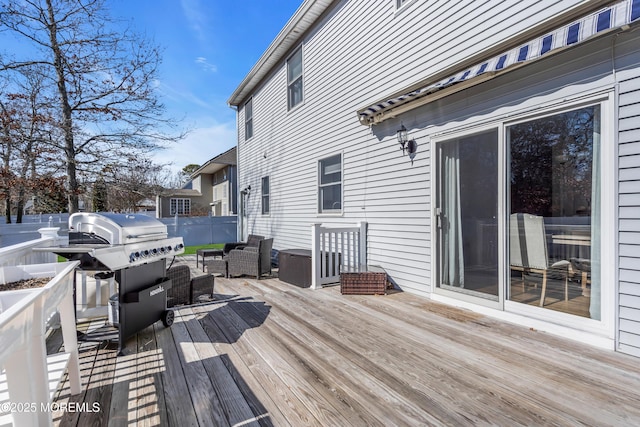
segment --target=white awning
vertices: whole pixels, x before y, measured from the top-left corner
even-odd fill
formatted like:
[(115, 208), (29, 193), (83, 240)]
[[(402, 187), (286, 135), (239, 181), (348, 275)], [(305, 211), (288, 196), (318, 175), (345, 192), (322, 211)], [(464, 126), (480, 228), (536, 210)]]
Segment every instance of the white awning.
[(533, 61), (551, 52), (574, 45), (578, 44), (606, 31), (622, 27), (640, 19), (640, 0), (625, 0), (588, 15), (568, 25), (559, 28), (543, 36), (533, 40), (440, 81), (370, 106), (358, 111), (358, 116), (361, 123), (367, 125), (378, 123), (393, 115), (384, 113), (459, 83), (466, 82), (470, 85), (479, 83), (488, 79), (507, 69)]

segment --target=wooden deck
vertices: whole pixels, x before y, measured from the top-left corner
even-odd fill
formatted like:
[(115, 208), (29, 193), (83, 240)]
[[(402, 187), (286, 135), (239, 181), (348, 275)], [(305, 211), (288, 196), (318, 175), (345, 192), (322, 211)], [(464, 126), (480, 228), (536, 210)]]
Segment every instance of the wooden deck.
[[(640, 425), (640, 359), (609, 351), (604, 351), (399, 292), (381, 296), (341, 296), (337, 286), (316, 291), (291, 286), (276, 279), (215, 279), (216, 302), (178, 309), (175, 325), (165, 329), (159, 321), (128, 341), (123, 356), (116, 357), (116, 346), (106, 342), (82, 343), (81, 354), (84, 394), (70, 398), (66, 386), (60, 390), (56, 401), (61, 410), (54, 414), (56, 426), (150, 425), (185, 426), (321, 426), (556, 425), (623, 426)], [(49, 342), (54, 350), (55, 337)]]

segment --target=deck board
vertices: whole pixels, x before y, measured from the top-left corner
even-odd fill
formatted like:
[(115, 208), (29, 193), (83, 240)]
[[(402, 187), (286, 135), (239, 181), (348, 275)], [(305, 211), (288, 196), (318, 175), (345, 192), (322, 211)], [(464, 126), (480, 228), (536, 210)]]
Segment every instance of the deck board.
[(220, 410), (216, 412), (219, 416), (216, 422), (220, 426), (240, 424), (255, 417), (251, 409), (223, 361), (222, 356), (217, 352), (196, 315), (190, 308), (186, 308), (181, 311), (181, 317), (184, 321), (193, 342), (197, 356), (202, 362), (203, 366), (214, 391), (210, 398)]
[[(319, 290), (302, 289), (274, 279), (257, 280), (249, 278), (226, 279), (217, 277), (215, 286), (216, 302), (177, 309), (175, 325), (166, 329), (159, 321), (127, 341), (122, 355), (116, 357), (113, 345), (80, 344), (83, 394), (70, 397), (63, 386), (57, 401), (100, 402), (102, 412), (59, 413), (53, 422), (59, 426), (126, 425), (208, 426), (213, 425), (271, 426), (506, 425), (640, 425), (640, 365), (637, 358), (577, 343), (400, 292), (393, 292), (385, 296), (340, 295), (336, 286)], [(50, 351), (56, 347), (53, 334)]]
[(184, 373), (179, 354), (178, 349), (175, 344), (171, 328), (165, 328), (158, 322), (153, 326), (155, 333), (158, 348), (161, 349), (162, 354), (163, 368), (160, 373), (161, 374), (162, 390), (166, 407), (167, 416), (166, 425), (173, 426), (199, 426), (196, 414), (196, 408), (190, 398), (190, 392), (186, 377)]

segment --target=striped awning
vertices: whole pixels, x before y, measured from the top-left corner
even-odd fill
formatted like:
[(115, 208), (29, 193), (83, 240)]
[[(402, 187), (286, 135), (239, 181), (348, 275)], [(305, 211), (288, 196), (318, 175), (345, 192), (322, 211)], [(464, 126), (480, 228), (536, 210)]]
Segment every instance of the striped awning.
[(586, 16), (570, 24), (557, 29), (547, 34), (449, 77), (437, 82), (376, 104), (369, 106), (362, 110), (358, 111), (359, 118), (362, 124), (373, 124), (384, 120), (384, 112), (388, 111), (458, 83), (477, 80), (478, 83), (510, 67), (533, 61), (551, 52), (583, 42), (600, 33), (630, 24), (640, 18), (640, 0), (625, 0)]

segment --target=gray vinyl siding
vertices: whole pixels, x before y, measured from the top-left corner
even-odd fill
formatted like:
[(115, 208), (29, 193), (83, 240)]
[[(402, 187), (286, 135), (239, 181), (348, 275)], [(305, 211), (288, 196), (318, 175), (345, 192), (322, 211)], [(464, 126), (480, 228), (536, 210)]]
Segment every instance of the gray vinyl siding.
[[(359, 124), (356, 114), (358, 108), (450, 67), (467, 57), (523, 32), (532, 25), (550, 19), (582, 2), (578, 0), (531, 2), (514, 1), (452, 2), (441, 1), (413, 2), (396, 14), (394, 1), (341, 1), (303, 39), (303, 56), (304, 102), (291, 111), (287, 111), (286, 67), (284, 60), (252, 94), (254, 135), (249, 141), (244, 141), (244, 118), (242, 108), (238, 111), (239, 187), (251, 185), (253, 190), (248, 202), (248, 232), (273, 236), (275, 249), (311, 248), (311, 224), (354, 224), (360, 221), (368, 221), (368, 263), (382, 265), (403, 290), (426, 294), (430, 292), (431, 277), (430, 166), (429, 144), (422, 141), (413, 167), (407, 156), (402, 156), (395, 138), (396, 123), (379, 126), (375, 135), (367, 128)], [(341, 215), (317, 215), (317, 164), (319, 160), (337, 153), (343, 154), (343, 210)], [(271, 211), (269, 216), (260, 216), (259, 179), (268, 174), (271, 186)]]
[[(431, 137), (436, 129), (493, 111), (503, 105), (519, 105), (521, 100), (503, 91), (497, 83), (485, 82), (482, 90), (472, 89), (375, 126), (373, 130), (358, 124), (356, 110), (448, 68), (495, 45), (522, 34), (532, 26), (552, 19), (560, 13), (586, 2), (577, 0), (523, 2), (514, 0), (470, 2), (414, 1), (396, 13), (394, 1), (341, 0), (301, 41), (303, 53), (304, 102), (287, 112), (286, 66), (284, 59), (252, 93), (254, 137), (244, 140), (244, 113), (241, 102), (238, 114), (239, 189), (253, 186), (248, 202), (248, 232), (275, 237), (274, 249), (310, 248), (312, 223), (348, 225), (368, 221), (368, 263), (382, 265), (403, 290), (429, 295), (433, 275), (431, 221)], [(622, 351), (639, 351), (638, 335), (631, 337), (629, 331), (640, 331), (640, 319), (638, 206), (640, 202), (640, 142), (636, 125), (640, 119), (636, 80), (627, 77), (620, 83), (619, 110), (619, 240), (619, 341)], [(532, 65), (526, 71), (509, 73), (521, 79), (511, 90), (525, 97), (551, 96), (555, 93), (570, 93), (570, 88), (586, 91), (612, 87), (610, 40), (581, 48), (581, 56), (563, 52), (550, 80), (548, 66)], [(317, 214), (318, 160), (339, 153), (343, 156), (343, 209), (340, 215)], [(400, 151), (394, 135), (401, 119), (410, 129), (411, 138), (418, 138), (419, 150), (413, 166)], [(637, 51), (632, 44), (616, 47), (618, 68), (637, 63)], [(259, 190), (262, 176), (270, 176), (270, 215), (261, 215)], [(590, 70), (580, 74), (574, 73), (589, 63)]]
[(619, 185), (618, 189), (619, 205), (619, 243), (618, 247), (619, 265), (619, 350), (633, 355), (640, 356), (640, 76), (620, 81), (619, 90), (619, 152)]

